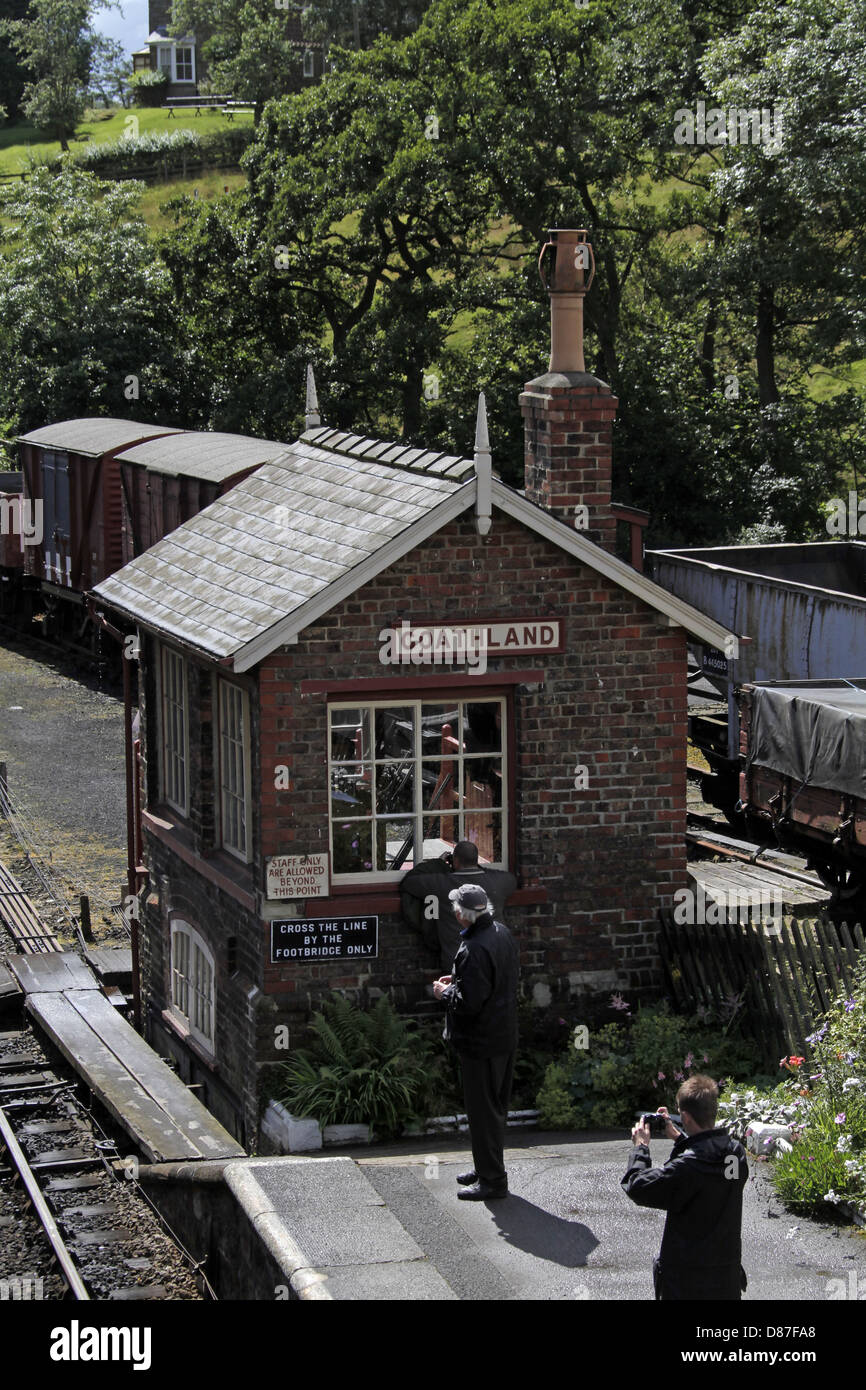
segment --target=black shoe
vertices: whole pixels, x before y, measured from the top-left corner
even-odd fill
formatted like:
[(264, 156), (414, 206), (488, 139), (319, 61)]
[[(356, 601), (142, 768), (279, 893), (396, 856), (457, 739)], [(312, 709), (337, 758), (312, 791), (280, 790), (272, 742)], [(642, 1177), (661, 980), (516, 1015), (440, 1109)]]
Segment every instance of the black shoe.
[(508, 1197), (507, 1182), (499, 1184), (491, 1184), (480, 1180), (473, 1185), (464, 1187), (457, 1195), (460, 1200), (482, 1201)]
[(456, 1176), (456, 1180), (460, 1185), (467, 1186), (475, 1184), (478, 1181), (476, 1172), (474, 1170)]

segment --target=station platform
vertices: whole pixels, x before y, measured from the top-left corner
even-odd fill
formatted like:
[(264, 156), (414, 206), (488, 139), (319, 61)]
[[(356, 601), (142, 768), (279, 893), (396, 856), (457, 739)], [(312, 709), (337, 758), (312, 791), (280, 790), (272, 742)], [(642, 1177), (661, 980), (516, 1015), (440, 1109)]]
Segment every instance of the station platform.
[(37, 956), (12, 955), (8, 967), (26, 996), (24, 1007), (151, 1163), (244, 1157), (246, 1152), (191, 1093), (110, 1002), (86, 964), (74, 953), (55, 953)]
[[(222, 1300), (303, 1301), (653, 1301), (652, 1261), (661, 1237), (665, 1213), (632, 1204), (619, 1185), (632, 1149), (627, 1129), (617, 1132), (515, 1134), (505, 1153), (510, 1191), (507, 1199), (485, 1202), (460, 1202), (456, 1177), (472, 1165), (464, 1139), (405, 1140), (331, 1156), (250, 1158), (223, 1163), (163, 1165), (141, 1171), (141, 1180), (197, 1258), (205, 1258)], [(746, 1300), (783, 1300), (788, 1307), (834, 1296), (831, 1288), (850, 1270), (866, 1280), (866, 1251), (860, 1231), (786, 1214), (761, 1162), (750, 1158), (743, 1210), (743, 1262), (750, 1280)], [(663, 1164), (672, 1148), (669, 1142), (652, 1144), (654, 1162)]]

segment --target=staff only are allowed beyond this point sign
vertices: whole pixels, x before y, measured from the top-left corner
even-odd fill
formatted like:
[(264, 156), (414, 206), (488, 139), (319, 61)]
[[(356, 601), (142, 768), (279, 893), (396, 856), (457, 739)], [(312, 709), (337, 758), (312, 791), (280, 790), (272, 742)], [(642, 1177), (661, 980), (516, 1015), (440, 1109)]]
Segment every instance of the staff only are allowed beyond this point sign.
[(327, 896), (329, 890), (328, 857), (327, 852), (303, 856), (280, 855), (266, 859), (266, 897), (271, 900), (296, 900)]
[(333, 959), (370, 959), (378, 956), (378, 916), (328, 919), (280, 919), (271, 922), (271, 964)]

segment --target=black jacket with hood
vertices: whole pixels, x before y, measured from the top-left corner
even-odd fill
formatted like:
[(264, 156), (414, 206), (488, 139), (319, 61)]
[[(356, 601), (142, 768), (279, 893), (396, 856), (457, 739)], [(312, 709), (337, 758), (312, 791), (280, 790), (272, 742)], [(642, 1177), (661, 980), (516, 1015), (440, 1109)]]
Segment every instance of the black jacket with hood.
[(741, 1264), (741, 1230), (743, 1189), (748, 1177), (745, 1148), (722, 1129), (712, 1129), (691, 1137), (684, 1135), (675, 1142), (670, 1157), (662, 1168), (652, 1168), (648, 1146), (639, 1144), (633, 1151), (622, 1184), (630, 1198), (639, 1205), (664, 1210), (667, 1214), (656, 1273), (660, 1283), (660, 1296), (665, 1300), (739, 1300), (746, 1284)]
[(484, 1058), (509, 1054), (517, 1046), (518, 949), (509, 931), (488, 912), (463, 930), (452, 968), (452, 982), (442, 996), (447, 1008), (445, 1036), (460, 1054), (469, 1058)]

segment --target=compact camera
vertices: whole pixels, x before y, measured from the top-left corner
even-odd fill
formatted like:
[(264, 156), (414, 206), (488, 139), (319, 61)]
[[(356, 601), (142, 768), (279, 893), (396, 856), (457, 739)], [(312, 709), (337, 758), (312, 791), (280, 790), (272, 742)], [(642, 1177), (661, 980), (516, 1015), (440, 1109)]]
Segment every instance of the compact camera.
[(651, 1137), (664, 1137), (668, 1120), (673, 1123), (675, 1128), (680, 1129), (675, 1117), (665, 1115), (659, 1112), (641, 1113), (640, 1123), (648, 1127)]

